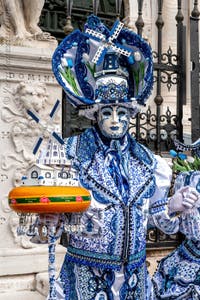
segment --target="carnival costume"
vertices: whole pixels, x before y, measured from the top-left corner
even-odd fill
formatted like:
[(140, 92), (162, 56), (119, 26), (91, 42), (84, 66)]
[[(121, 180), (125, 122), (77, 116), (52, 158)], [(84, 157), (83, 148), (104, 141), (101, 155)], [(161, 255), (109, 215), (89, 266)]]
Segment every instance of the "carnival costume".
[[(88, 18), (84, 33), (77, 30), (64, 39), (55, 52), (53, 58), (53, 71), (58, 81), (66, 92), (68, 101), (78, 108), (81, 114), (97, 121), (96, 125), (79, 136), (69, 137), (65, 142), (67, 158), (71, 160), (72, 166), (77, 172), (80, 184), (91, 191), (92, 199), (90, 207), (81, 217), (83, 232), (70, 234), (66, 257), (57, 282), (57, 299), (76, 300), (119, 300), (138, 299), (145, 300), (153, 299), (152, 288), (145, 261), (146, 257), (146, 238), (147, 222), (150, 215), (152, 223), (165, 232), (171, 234), (179, 231), (179, 217), (170, 218), (168, 211), (168, 201), (167, 197), (171, 179), (171, 170), (165, 161), (137, 142), (127, 131), (127, 125), (130, 117), (136, 114), (140, 106), (144, 105), (151, 92), (153, 81), (152, 59), (150, 47), (141, 37), (128, 29), (123, 29), (123, 24), (117, 20), (111, 31), (94, 15)], [(111, 119), (117, 116), (116, 125), (106, 128), (105, 124), (111, 124)]]
[[(160, 262), (156, 271), (153, 277), (153, 281), (155, 293), (156, 294), (155, 299), (159, 299), (196, 300), (200, 299), (200, 201), (197, 201), (194, 207), (184, 212), (180, 217), (180, 230), (185, 237), (184, 241), (180, 244), (181, 245)], [(195, 188), (200, 193), (200, 168), (199, 171), (189, 171), (180, 173), (177, 177), (175, 182), (174, 189), (175, 191), (179, 189), (183, 186), (190, 186)], [(191, 151), (195, 157), (200, 157), (200, 139), (197, 142), (191, 145), (185, 145), (179, 142), (178, 141), (177, 148), (182, 151)]]

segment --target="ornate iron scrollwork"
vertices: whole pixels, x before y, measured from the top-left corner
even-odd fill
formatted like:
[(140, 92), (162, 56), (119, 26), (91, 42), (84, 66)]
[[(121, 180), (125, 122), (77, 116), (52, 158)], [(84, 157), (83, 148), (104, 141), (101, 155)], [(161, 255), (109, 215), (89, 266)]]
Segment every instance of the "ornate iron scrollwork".
[(150, 106), (149, 106), (146, 112), (143, 112), (139, 114), (137, 119), (132, 119), (130, 125), (130, 132), (134, 137), (136, 134), (136, 120), (140, 119), (139, 120), (139, 136), (137, 132), (137, 139), (141, 142), (148, 146), (149, 148), (153, 148), (154, 144), (157, 140), (158, 136), (157, 137), (158, 131), (157, 130), (158, 124), (159, 122), (160, 132), (160, 143), (162, 144), (162, 148), (160, 148), (164, 151), (170, 150), (171, 146), (172, 148), (172, 143), (175, 137), (177, 137), (177, 116), (173, 114), (172, 113), (169, 109), (169, 107), (167, 107), (165, 114), (160, 115), (159, 119), (156, 114), (152, 112)]
[[(158, 52), (154, 51), (153, 50), (154, 65), (154, 69), (156, 70), (160, 70), (160, 71), (159, 75), (154, 75), (154, 82), (158, 82), (158, 80), (162, 81), (160, 82), (167, 85), (168, 91), (170, 91), (173, 85), (177, 85), (179, 81), (179, 73), (180, 69), (178, 63), (179, 65), (179, 59), (177, 55), (173, 53), (171, 48), (170, 45), (166, 53), (162, 53), (161, 56)], [(158, 63), (158, 58), (160, 55), (160, 63)]]
[(157, 249), (159, 244), (159, 248), (173, 247), (178, 245), (180, 242), (182, 237), (179, 234), (169, 235), (166, 234), (156, 228), (152, 227), (153, 228), (149, 228), (147, 232), (147, 248), (154, 248), (155, 246)]

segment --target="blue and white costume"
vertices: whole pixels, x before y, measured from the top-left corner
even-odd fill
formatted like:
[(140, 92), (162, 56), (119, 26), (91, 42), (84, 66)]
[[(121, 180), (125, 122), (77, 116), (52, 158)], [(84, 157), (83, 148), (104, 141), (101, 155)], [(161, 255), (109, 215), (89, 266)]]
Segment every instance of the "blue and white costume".
[[(185, 239), (180, 246), (171, 253), (165, 258), (161, 260), (157, 270), (154, 275), (153, 280), (156, 295), (155, 299), (178, 299), (191, 300), (200, 299), (200, 204), (198, 200), (194, 208), (187, 210), (180, 215), (180, 231), (185, 235)], [(177, 178), (175, 185), (175, 189), (179, 189), (181, 186), (188, 185), (195, 188), (200, 193), (200, 172), (198, 171), (189, 172), (181, 173)]]
[[(91, 206), (81, 217), (83, 232), (70, 234), (66, 257), (57, 284), (57, 300), (148, 300), (153, 299), (152, 285), (146, 267), (146, 243), (147, 221), (149, 220), (160, 229), (169, 234), (179, 231), (179, 217), (170, 218), (168, 211), (168, 194), (171, 178), (171, 170), (165, 161), (138, 143), (127, 133), (130, 117), (135, 115), (138, 111), (140, 106), (144, 105), (151, 92), (153, 84), (153, 68), (152, 53), (148, 44), (138, 35), (127, 28), (123, 29), (123, 23), (116, 21), (112, 29), (108, 29), (97, 17), (92, 15), (88, 19), (84, 32), (75, 31), (65, 38), (56, 50), (53, 56), (53, 70), (56, 78), (67, 94), (67, 100), (79, 109), (82, 114), (96, 121), (94, 128), (87, 130), (79, 136), (66, 139), (66, 156), (72, 161), (72, 167), (76, 169), (80, 184), (91, 192), (92, 197)], [(179, 198), (179, 203), (182, 208), (182, 198)]]
[(129, 299), (151, 299), (151, 284), (146, 266), (146, 233), (148, 216), (150, 215), (156, 225), (162, 230), (170, 234), (178, 231), (179, 225), (179, 218), (170, 219), (167, 213), (167, 196), (171, 178), (171, 170), (163, 159), (158, 156), (154, 156), (148, 149), (138, 143), (128, 134), (120, 141), (121, 153), (118, 164), (118, 174), (126, 186), (125, 190), (120, 190), (119, 180), (112, 176), (114, 165), (110, 166), (109, 160), (115, 159), (114, 155), (107, 161), (109, 145), (99, 137), (99, 132), (95, 129), (89, 129), (80, 136), (69, 138), (66, 143), (66, 149), (68, 158), (72, 159), (72, 165), (78, 171), (80, 183), (91, 191), (93, 197), (89, 210), (82, 214), (82, 223), (84, 230), (82, 234), (71, 234), (66, 256), (61, 272), (60, 277), (66, 298), (57, 299), (79, 299), (83, 300), (102, 299), (118, 299), (122, 300)]

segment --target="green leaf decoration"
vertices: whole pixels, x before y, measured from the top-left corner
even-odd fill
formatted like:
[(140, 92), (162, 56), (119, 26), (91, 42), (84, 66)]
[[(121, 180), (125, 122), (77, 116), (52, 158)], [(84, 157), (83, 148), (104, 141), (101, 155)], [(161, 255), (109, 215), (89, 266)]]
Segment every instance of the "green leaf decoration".
[(61, 68), (59, 69), (61, 70), (59, 70), (61, 74), (69, 84), (72, 88), (75, 94), (79, 96), (80, 95), (75, 79), (73, 74), (71, 70), (71, 68), (67, 67), (63, 68), (65, 69)]
[(140, 65), (140, 72), (141, 74), (142, 86), (144, 83), (145, 69), (145, 65), (144, 62), (141, 62)]
[(173, 165), (172, 167), (173, 171), (179, 172), (196, 171), (200, 171), (200, 158), (196, 156), (195, 156), (193, 161), (188, 160), (186, 155), (186, 159), (182, 159), (177, 156), (178, 157), (176, 157), (172, 159)]
[(175, 161), (173, 163), (173, 171), (183, 172), (187, 171), (185, 167), (180, 165)]
[(96, 64), (91, 64), (88, 62), (86, 62), (86, 65), (88, 68), (93, 77), (94, 77), (94, 75), (96, 71)]
[(139, 87), (140, 81), (142, 81), (142, 85), (144, 84), (145, 68), (145, 64), (144, 62), (140, 62), (139, 65), (140, 66), (136, 69), (132, 68), (133, 76), (135, 84), (136, 89), (136, 93), (137, 95), (139, 91)]
[(139, 69), (135, 70), (133, 68), (133, 75), (136, 88), (136, 94), (138, 94), (139, 86), (139, 80), (140, 70)]

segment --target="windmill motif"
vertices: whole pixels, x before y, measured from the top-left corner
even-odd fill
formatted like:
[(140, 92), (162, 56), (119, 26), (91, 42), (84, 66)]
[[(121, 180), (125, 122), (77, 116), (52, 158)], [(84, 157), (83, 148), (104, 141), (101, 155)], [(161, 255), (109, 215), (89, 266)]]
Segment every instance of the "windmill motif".
[(93, 63), (98, 65), (102, 62), (105, 55), (109, 48), (113, 50), (117, 53), (124, 55), (128, 57), (131, 55), (132, 51), (127, 47), (126, 47), (115, 41), (117, 38), (124, 25), (123, 23), (118, 20), (114, 23), (112, 30), (111, 28), (110, 34), (108, 38), (103, 34), (94, 30), (87, 28), (85, 32), (88, 37), (98, 41), (100, 44), (92, 60)]
[(57, 100), (54, 105), (49, 115), (49, 121), (46, 122), (42, 121), (41, 121), (36, 112), (33, 111), (28, 109), (27, 112), (30, 117), (38, 124), (39, 124), (42, 129), (41, 135), (38, 139), (35, 145), (33, 150), (33, 154), (36, 154), (39, 149), (42, 142), (43, 141), (45, 132), (51, 133), (54, 139), (62, 145), (64, 144), (64, 140), (62, 138), (56, 131), (52, 129), (52, 121), (55, 116), (57, 111), (58, 111), (60, 105), (60, 101), (58, 100)]

